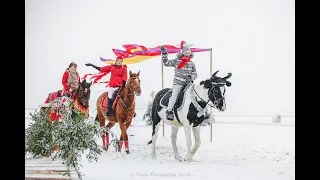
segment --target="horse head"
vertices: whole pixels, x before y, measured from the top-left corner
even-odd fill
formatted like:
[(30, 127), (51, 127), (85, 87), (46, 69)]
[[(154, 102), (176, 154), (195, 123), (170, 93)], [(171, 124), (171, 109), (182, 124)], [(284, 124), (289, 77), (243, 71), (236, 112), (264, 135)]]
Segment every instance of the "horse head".
[(222, 78), (217, 76), (218, 71), (212, 74), (212, 76), (208, 79), (200, 82), (200, 85), (204, 84), (203, 85), (204, 89), (208, 89), (208, 95), (209, 99), (213, 104), (214, 107), (221, 111), (223, 111), (226, 109), (225, 94), (226, 89), (225, 86), (226, 86), (230, 87), (232, 83), (227, 80), (228, 79), (232, 76), (232, 73), (228, 73), (228, 75)]
[(137, 73), (132, 73), (130, 69), (129, 74), (129, 78), (127, 82), (127, 87), (128, 85), (130, 89), (135, 95), (140, 96), (141, 94), (140, 79), (139, 80), (140, 71)]
[(76, 97), (74, 98), (77, 98), (79, 102), (84, 108), (88, 108), (89, 106), (90, 92), (90, 88), (92, 84), (92, 82), (87, 82), (87, 81), (85, 78), (79, 85), (79, 87), (76, 93)]

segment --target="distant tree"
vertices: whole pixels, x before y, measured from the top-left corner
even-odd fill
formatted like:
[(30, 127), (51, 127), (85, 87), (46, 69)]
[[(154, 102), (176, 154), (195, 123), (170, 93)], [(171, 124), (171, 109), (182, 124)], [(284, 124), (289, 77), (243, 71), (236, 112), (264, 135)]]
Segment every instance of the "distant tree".
[[(202, 121), (201, 126), (206, 126), (210, 125), (210, 114), (209, 109), (210, 108), (206, 107), (206, 110), (204, 114), (205, 118), (203, 122)], [(212, 119), (213, 123), (215, 122), (214, 115), (212, 115)]]
[(153, 101), (149, 101), (149, 103), (148, 103), (146, 111), (144, 115), (143, 116), (143, 120), (147, 126), (153, 125), (152, 124), (151, 114), (152, 110), (151, 112), (152, 108), (152, 105)]

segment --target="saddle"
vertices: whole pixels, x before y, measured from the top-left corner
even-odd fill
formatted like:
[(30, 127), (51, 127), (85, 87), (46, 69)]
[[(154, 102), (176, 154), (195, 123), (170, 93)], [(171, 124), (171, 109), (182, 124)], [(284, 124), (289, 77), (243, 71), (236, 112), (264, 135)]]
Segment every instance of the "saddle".
[[(187, 85), (184, 85), (178, 94), (178, 96), (176, 102), (174, 106), (174, 110), (176, 111), (181, 109), (182, 107), (183, 102), (184, 104), (185, 98), (185, 92)], [(167, 108), (168, 106), (169, 100), (172, 95), (172, 88), (161, 98), (160, 102), (160, 106), (164, 108)]]
[[(116, 104), (118, 100), (118, 98), (117, 94), (120, 94), (121, 90), (121, 87), (117, 92), (116, 90), (112, 96), (111, 101), (113, 102), (112, 105), (111, 109), (114, 110)], [(101, 102), (101, 107), (103, 108), (107, 108), (107, 105), (108, 101), (107, 103), (108, 99), (108, 96), (105, 96)]]
[[(69, 97), (71, 96), (70, 93), (69, 91), (63, 90), (58, 90), (58, 91), (50, 93), (45, 101), (45, 103), (49, 103), (59, 97), (65, 96)], [(73, 98), (73, 95), (74, 97), (76, 91), (74, 91), (71, 93)]]

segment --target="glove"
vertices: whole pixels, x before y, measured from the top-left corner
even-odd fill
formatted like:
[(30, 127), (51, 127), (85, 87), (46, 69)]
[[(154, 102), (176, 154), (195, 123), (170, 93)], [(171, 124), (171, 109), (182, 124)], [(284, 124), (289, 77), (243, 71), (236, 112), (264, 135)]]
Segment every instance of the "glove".
[(100, 71), (100, 67), (98, 67), (90, 63), (86, 63), (85, 65), (87, 66), (91, 66), (99, 71)]
[(165, 57), (169, 54), (168, 53), (165, 47), (163, 46), (161, 46), (160, 49), (162, 56), (166, 56)]
[(186, 79), (186, 84), (190, 84), (188, 83), (193, 82), (192, 77), (191, 79), (191, 75), (188, 75)]
[(122, 89), (124, 89), (126, 84), (126, 81), (123, 80), (122, 83)]

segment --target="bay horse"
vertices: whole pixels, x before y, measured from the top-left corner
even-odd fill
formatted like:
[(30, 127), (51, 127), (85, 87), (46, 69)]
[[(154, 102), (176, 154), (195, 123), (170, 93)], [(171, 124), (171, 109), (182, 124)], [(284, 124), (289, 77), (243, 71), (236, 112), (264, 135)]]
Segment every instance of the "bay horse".
[[(72, 109), (85, 114), (85, 116), (89, 116), (89, 109), (90, 89), (92, 82), (87, 82), (87, 80), (85, 78), (79, 85), (78, 89), (72, 92), (70, 97), (74, 102), (71, 107)], [(50, 104), (53, 101), (58, 98), (63, 96), (63, 90), (58, 90), (60, 91), (49, 93), (49, 94), (45, 102), (45, 103), (40, 105), (42, 111), (46, 109)], [(48, 112), (50, 113), (51, 121), (54, 121), (60, 119), (60, 115), (56, 112), (58, 110), (56, 110), (52, 112)]]
[[(106, 110), (106, 106), (108, 98), (108, 92), (102, 93), (98, 98), (96, 102), (97, 112), (96, 120), (99, 121), (101, 127), (105, 127), (109, 130), (116, 124), (114, 123), (119, 123), (120, 128), (121, 132), (120, 139), (120, 143), (118, 149), (119, 152), (121, 152), (122, 145), (124, 144), (126, 153), (129, 154), (129, 147), (127, 131), (132, 121), (135, 111), (135, 96), (141, 96), (140, 79), (139, 80), (140, 71), (137, 73), (132, 73), (130, 69), (128, 80), (124, 89), (120, 88), (116, 97), (113, 103), (112, 107), (114, 107), (110, 112), (110, 117), (107, 117), (103, 114)], [(102, 134), (103, 149), (107, 151), (109, 144), (109, 133), (107, 132)], [(110, 122), (105, 126), (106, 119)]]
[[(181, 90), (173, 110), (174, 110), (174, 120), (170, 120), (166, 119), (166, 107), (168, 106), (168, 102), (172, 92), (170, 88), (166, 88), (159, 91), (156, 95), (153, 102), (151, 120), (152, 118), (152, 140), (147, 143), (149, 144), (153, 143), (151, 156), (156, 159), (156, 143), (160, 122), (162, 121), (171, 126), (171, 142), (173, 149), (175, 159), (179, 161), (183, 160), (179, 156), (176, 143), (178, 131), (180, 127), (184, 128), (187, 149), (186, 160), (191, 163), (193, 157), (200, 146), (201, 142), (200, 137), (200, 132), (201, 124), (205, 118), (204, 113), (205, 115), (206, 106), (208, 105), (221, 111), (226, 110), (225, 93), (225, 85), (229, 87), (231, 84), (227, 79), (231, 77), (231, 73), (222, 78), (217, 76), (218, 71), (215, 71), (210, 78), (202, 81), (195, 85), (192, 82), (188, 84)], [(191, 151), (191, 128), (195, 139), (195, 143), (193, 148)]]

